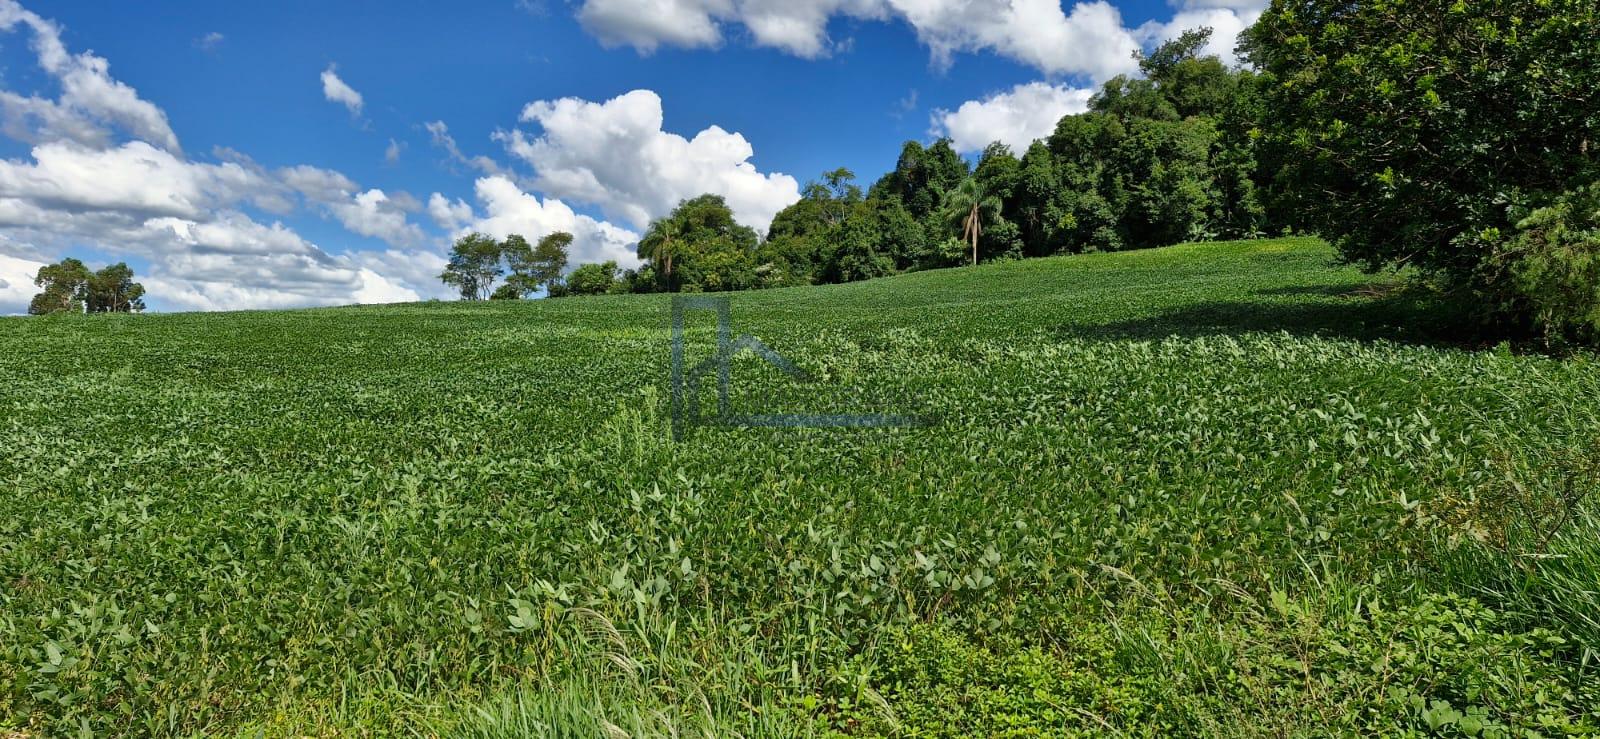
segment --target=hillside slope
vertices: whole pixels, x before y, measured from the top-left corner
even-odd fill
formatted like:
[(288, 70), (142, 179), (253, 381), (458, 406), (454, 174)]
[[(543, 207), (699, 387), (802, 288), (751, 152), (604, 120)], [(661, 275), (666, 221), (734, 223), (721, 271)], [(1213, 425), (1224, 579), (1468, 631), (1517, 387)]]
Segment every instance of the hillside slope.
[[(381, 733), (419, 726), (511, 736), (542, 721), (586, 734), (607, 721), (639, 735), (694, 728), (747, 733), (989, 735), (1007, 732), (1265, 734), (1594, 728), (1600, 699), (1583, 653), (1600, 651), (1599, 528), (1575, 481), (1599, 467), (1600, 369), (1586, 357), (1561, 360), (1428, 344), (1442, 315), (1379, 290), (1314, 240), (1276, 240), (994, 264), (850, 284), (731, 295), (732, 322), (817, 378), (801, 385), (748, 355), (735, 361), (732, 402), (740, 412), (895, 413), (926, 417), (928, 427), (884, 429), (695, 429), (673, 442), (667, 412), (669, 296), (627, 296), (484, 304), (441, 303), (293, 311), (0, 320), (0, 728), (50, 734), (86, 726), (98, 733)], [(706, 356), (711, 324), (695, 316), (688, 353)]]

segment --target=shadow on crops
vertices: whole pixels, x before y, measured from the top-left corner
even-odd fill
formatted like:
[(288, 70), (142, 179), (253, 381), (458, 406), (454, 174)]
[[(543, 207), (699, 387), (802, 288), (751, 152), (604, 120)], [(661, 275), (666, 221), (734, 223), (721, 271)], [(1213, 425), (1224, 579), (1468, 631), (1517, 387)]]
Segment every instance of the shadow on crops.
[(1498, 338), (1471, 319), (1465, 307), (1427, 294), (1404, 291), (1385, 291), (1345, 286), (1294, 286), (1261, 290), (1244, 299), (1192, 303), (1143, 318), (1090, 325), (1066, 325), (1056, 328), (1057, 335), (1084, 338), (1148, 340), (1172, 337), (1189, 338), (1266, 332), (1363, 340), (1385, 340), (1410, 344), (1476, 349), (1494, 345)]

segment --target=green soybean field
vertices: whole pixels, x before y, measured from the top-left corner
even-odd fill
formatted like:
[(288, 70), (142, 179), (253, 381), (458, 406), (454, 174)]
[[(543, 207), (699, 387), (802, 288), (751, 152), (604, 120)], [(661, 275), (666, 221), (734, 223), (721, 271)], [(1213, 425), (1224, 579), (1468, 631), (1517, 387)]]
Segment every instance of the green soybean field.
[[(0, 736), (1350, 736), (1579, 736), (1600, 733), (1600, 374), (1593, 354), (1555, 356), (1463, 337), (1452, 309), (1403, 289), (1402, 279), (1336, 265), (1333, 250), (1316, 239), (1277, 239), (1007, 262), (852, 283), (729, 294), (732, 323), (808, 373), (803, 383), (749, 353), (732, 360), (730, 404), (742, 413), (913, 414), (924, 425), (886, 428), (741, 428), (699, 422), (673, 438), (669, 382), (671, 295), (643, 295), (201, 314), (0, 318)], [(704, 358), (715, 338), (714, 316), (690, 315), (685, 353)]]

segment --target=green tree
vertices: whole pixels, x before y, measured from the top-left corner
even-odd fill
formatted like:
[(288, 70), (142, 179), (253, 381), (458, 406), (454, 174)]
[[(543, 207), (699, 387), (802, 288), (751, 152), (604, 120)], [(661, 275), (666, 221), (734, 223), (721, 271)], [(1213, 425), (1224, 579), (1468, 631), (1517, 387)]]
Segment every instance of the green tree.
[(654, 220), (649, 226), (638, 247), (639, 254), (649, 260), (658, 276), (661, 288), (667, 291), (675, 291), (676, 285), (673, 276), (673, 263), (680, 246), (678, 239), (679, 231), (679, 223), (672, 217)]
[(41, 267), (35, 276), (34, 285), (43, 289), (30, 300), (29, 313), (36, 315), (63, 312), (79, 313), (84, 312), (91, 273), (84, 263), (74, 258), (66, 258), (59, 262)]
[(956, 152), (948, 139), (942, 139), (925, 148), (915, 141), (905, 142), (894, 170), (883, 177), (869, 190), (868, 197), (897, 198), (918, 221), (930, 222), (937, 218), (946, 194), (956, 188), (969, 173), (966, 161)]
[(139, 283), (133, 281), (134, 271), (124, 263), (117, 263), (106, 267), (89, 276), (85, 284), (85, 299), (88, 312), (142, 312), (145, 306), (142, 299), (146, 289)]
[(1119, 230), (1127, 244), (1144, 246), (1168, 245), (1187, 240), (1207, 240), (1216, 236), (1211, 220), (1218, 199), (1210, 161), (1219, 137), (1213, 122), (1209, 117), (1196, 117), (1177, 121), (1134, 119), (1127, 123), (1127, 134), (1111, 153), (1111, 165), (1119, 179), (1121, 214)]
[(991, 257), (1022, 257), (1026, 251), (1022, 231), (1016, 224), (1021, 203), (1018, 194), (1022, 178), (1021, 162), (1014, 156), (1008, 146), (995, 141), (985, 148), (972, 175), (982, 186), (983, 190), (999, 200), (1001, 204), (999, 213), (991, 227), (986, 229), (981, 240), (981, 250)]
[(754, 230), (737, 222), (722, 196), (706, 194), (683, 201), (667, 216), (652, 223), (640, 245), (640, 251), (660, 278), (661, 290), (714, 291), (747, 289), (758, 285), (757, 266), (757, 247), (760, 239)]
[(876, 209), (876, 201), (856, 201), (843, 219), (828, 230), (825, 240), (825, 257), (821, 282), (843, 282), (874, 278), (889, 274), (895, 269), (894, 260), (883, 242)]
[(1128, 191), (1130, 177), (1119, 169), (1111, 156), (1128, 136), (1127, 126), (1115, 115), (1092, 111), (1086, 114), (1065, 116), (1049, 139), (1049, 148), (1056, 161), (1056, 174), (1060, 187), (1055, 199), (1058, 235), (1064, 249), (1074, 252), (1115, 250), (1124, 247), (1124, 239), (1119, 229), (1123, 222), (1122, 214), (1130, 197)]
[(969, 177), (958, 185), (946, 200), (948, 220), (957, 227), (963, 241), (970, 243), (972, 264), (978, 264), (978, 243), (986, 223), (991, 223), (998, 219), (1001, 207), (1000, 199), (986, 190), (983, 184), (975, 177)]
[(443, 282), (456, 288), (464, 300), (483, 300), (489, 298), (494, 290), (494, 281), (503, 274), (501, 244), (489, 236), (474, 232), (458, 239), (452, 246), (447, 267), (440, 277)]
[(854, 173), (845, 167), (823, 173), (821, 180), (810, 183), (803, 189), (801, 198), (778, 213), (774, 218), (765, 243), (760, 248), (758, 258), (762, 263), (759, 267), (782, 273), (764, 280), (764, 284), (805, 284), (831, 281), (833, 261), (836, 257), (836, 232), (852, 215), (863, 197), (860, 187), (854, 184)]
[(1061, 186), (1048, 145), (1043, 140), (1032, 143), (1019, 162), (1017, 180), (1010, 205), (1011, 217), (1018, 225), (1029, 256), (1041, 256), (1055, 253), (1064, 248), (1061, 237), (1064, 215), (1057, 196)]
[(547, 289), (549, 285), (560, 278), (568, 263), (568, 252), (574, 236), (565, 232), (554, 232), (542, 238), (536, 246), (532, 246), (520, 235), (512, 234), (502, 242), (501, 247), (509, 272), (505, 284), (495, 292), (502, 297), (526, 297), (542, 289)]
[(563, 294), (576, 296), (605, 294), (616, 290), (619, 283), (618, 278), (619, 269), (616, 261), (607, 261), (602, 263), (593, 263), (581, 265), (573, 270), (565, 280)]
[(1518, 232), (1496, 256), (1510, 276), (1517, 293), (1527, 301), (1528, 309), (1551, 343), (1560, 344), (1573, 340), (1592, 342), (1600, 338), (1600, 183), (1558, 197), (1552, 205), (1535, 211), (1517, 225)]
[(1600, 42), (1600, 5), (1590, 0), (1509, 0), (1353, 3), (1336, 0), (1275, 0), (1245, 37), (1241, 49), (1262, 74), (1267, 144), (1284, 150), (1279, 180), (1299, 195), (1294, 202), (1307, 224), (1334, 242), (1347, 260), (1374, 269), (1410, 266), (1491, 299), (1485, 307), (1529, 310), (1516, 296), (1515, 254), (1494, 258), (1529, 215), (1600, 179)]

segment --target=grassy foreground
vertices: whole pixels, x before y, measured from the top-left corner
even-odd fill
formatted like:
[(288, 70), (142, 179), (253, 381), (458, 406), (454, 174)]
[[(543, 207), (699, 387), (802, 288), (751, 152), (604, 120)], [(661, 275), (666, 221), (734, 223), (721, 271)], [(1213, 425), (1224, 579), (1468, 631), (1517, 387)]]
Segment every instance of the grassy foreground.
[[(1295, 735), (1526, 736), (1595, 733), (1600, 717), (1600, 519), (1586, 495), (1600, 476), (1600, 367), (1588, 356), (1558, 359), (1437, 344), (1440, 309), (1375, 289), (1316, 240), (1279, 240), (995, 264), (844, 285), (732, 295), (734, 323), (821, 378), (807, 389), (746, 356), (735, 365), (735, 406), (751, 412), (910, 412), (934, 419), (928, 428), (872, 430), (699, 429), (677, 443), (667, 434), (667, 296), (243, 313), (0, 319), (0, 734), (262, 734), (908, 736)], [(711, 324), (697, 321), (691, 351), (704, 351)]]

